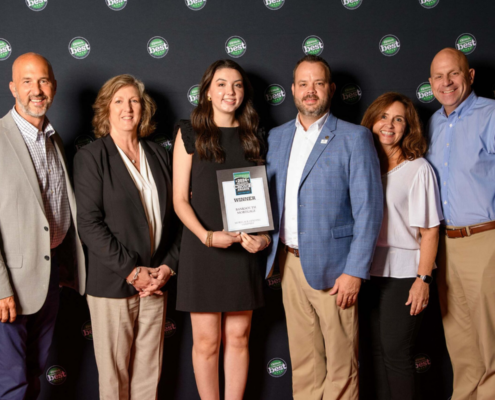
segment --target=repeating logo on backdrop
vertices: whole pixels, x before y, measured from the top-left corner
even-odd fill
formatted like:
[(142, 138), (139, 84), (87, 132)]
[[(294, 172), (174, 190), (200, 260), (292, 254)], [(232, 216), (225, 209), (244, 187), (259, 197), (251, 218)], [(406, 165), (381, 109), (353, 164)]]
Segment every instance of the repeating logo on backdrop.
[(473, 34), (468, 33), (464, 33), (457, 38), (455, 46), (456, 46), (456, 49), (462, 51), (465, 55), (470, 54), (476, 49), (477, 43), (476, 39)]
[(239, 36), (233, 36), (229, 38), (228, 38), (225, 45), (225, 48), (228, 55), (234, 58), (238, 58), (242, 56), (246, 53), (247, 47), (246, 41), (241, 37)]
[(81, 328), (81, 332), (84, 338), (91, 341), (93, 341), (91, 320), (88, 320), (83, 324)]
[(12, 48), (10, 44), (6, 39), (0, 38), (0, 61), (3, 61), (8, 59), (12, 53)]
[(280, 290), (281, 288), (281, 275), (278, 273), (276, 273), (266, 279), (267, 284), (271, 290)]
[(271, 84), (271, 85), (267, 87), (264, 93), (265, 99), (268, 103), (275, 106), (279, 105), (283, 103), (286, 97), (286, 93), (284, 88), (281, 85), (277, 84)]
[(196, 106), (198, 105), (199, 101), (199, 85), (193, 85), (193, 86), (189, 88), (187, 95), (188, 100), (191, 105)]
[(166, 318), (165, 326), (164, 331), (164, 336), (165, 338), (169, 338), (173, 336), (176, 332), (177, 328), (175, 321), (169, 318)]
[(188, 8), (195, 11), (200, 10), (205, 7), (207, 0), (185, 0), (185, 3)]
[(157, 59), (165, 57), (168, 54), (169, 50), (169, 45), (167, 41), (162, 37), (159, 36), (155, 36), (148, 41), (147, 48), (149, 55)]
[(324, 46), (324, 44), (322, 40), (317, 36), (308, 36), (303, 42), (302, 48), (304, 53), (307, 55), (319, 55), (323, 52)]
[(127, 4), (128, 0), (105, 0), (106, 3), (109, 8), (115, 11), (119, 11), (125, 8)]
[(424, 354), (419, 354), (415, 356), (415, 368), (417, 373), (424, 373), (428, 371), (430, 369), (431, 365), (431, 361), (428, 355)]
[(70, 42), (68, 47), (70, 53), (74, 58), (78, 59), (82, 59), (86, 58), (89, 54), (91, 49), (89, 42), (89, 41), (82, 37), (74, 37)]
[(170, 151), (172, 148), (172, 141), (167, 137), (161, 134), (154, 136), (154, 142), (158, 144), (164, 148), (168, 151)]
[(341, 91), (341, 95), (342, 99), (345, 104), (351, 105), (355, 104), (359, 102), (362, 96), (362, 92), (361, 88), (357, 85), (353, 83), (345, 84)]
[(233, 173), (234, 182), (236, 194), (236, 196), (243, 195), (252, 194), (252, 190), (250, 178), (250, 171), (245, 171), (247, 172), (243, 172)]
[(66, 370), (62, 367), (58, 365), (54, 365), (54, 366), (49, 367), (46, 372), (46, 378), (49, 383), (53, 385), (61, 385), (65, 382), (67, 378), (67, 374)]
[(87, 135), (80, 135), (74, 140), (74, 144), (76, 148), (76, 151), (80, 150), (83, 147), (93, 142), (94, 140), (93, 138)]
[(46, 8), (48, 1), (49, 0), (25, 0), (25, 2), (29, 9), (33, 10), (34, 11), (41, 11)]
[(399, 51), (401, 46), (399, 40), (396, 36), (392, 35), (386, 35), (381, 39), (379, 44), (379, 48), (382, 54), (386, 56), (392, 56), (396, 55)]
[(353, 10), (354, 10), (360, 7), (363, 2), (363, 0), (341, 0), (343, 5), (346, 9)]
[(284, 3), (285, 5), (285, 0), (263, 0), (264, 3), (267, 8), (271, 10), (278, 10), (283, 7)]
[(440, 0), (419, 0), (420, 5), (425, 8), (429, 9), (433, 8), (438, 5), (438, 4)]
[(428, 103), (432, 102), (435, 98), (430, 84), (428, 82), (424, 82), (419, 85), (416, 91), (416, 95), (419, 101), (423, 102), (424, 103)]
[(271, 360), (270, 360), (267, 366), (267, 371), (270, 376), (277, 378), (282, 377), (287, 371), (287, 365), (285, 361), (283, 359), (279, 358), (275, 358)]

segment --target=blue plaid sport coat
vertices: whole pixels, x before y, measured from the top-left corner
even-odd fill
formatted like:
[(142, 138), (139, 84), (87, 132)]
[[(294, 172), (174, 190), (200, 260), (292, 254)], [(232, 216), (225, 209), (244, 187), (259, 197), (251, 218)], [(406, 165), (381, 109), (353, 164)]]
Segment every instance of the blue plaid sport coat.
[[(333, 287), (336, 280), (342, 273), (369, 280), (369, 271), (382, 220), (383, 208), (383, 195), (379, 163), (371, 132), (366, 128), (343, 121), (330, 114), (307, 161), (299, 186), (298, 199), (298, 238), (300, 257), (305, 277), (312, 288), (319, 290)], [(284, 206), (288, 165), (292, 144), (296, 129), (295, 119), (271, 130), (268, 137), (267, 172), (269, 182), (270, 194), (275, 229), (272, 233), (272, 243), (268, 250), (266, 277), (271, 274), (280, 238), (279, 233)]]

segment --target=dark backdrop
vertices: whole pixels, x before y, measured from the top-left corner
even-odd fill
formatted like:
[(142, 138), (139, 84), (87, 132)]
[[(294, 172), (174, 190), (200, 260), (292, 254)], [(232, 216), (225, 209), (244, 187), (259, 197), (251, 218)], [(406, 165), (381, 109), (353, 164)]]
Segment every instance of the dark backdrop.
[[(475, 89), (479, 95), (493, 97), (495, 86), (494, 34), (491, 16), (495, 15), (495, 3), (489, 0), (289, 0), (281, 1), (259, 0), (1, 0), (0, 8), (0, 113), (6, 114), (14, 103), (8, 88), (12, 63), (19, 54), (31, 51), (44, 55), (52, 62), (58, 83), (58, 93), (48, 116), (64, 140), (70, 161), (78, 147), (92, 140), (92, 104), (99, 89), (106, 80), (118, 74), (130, 73), (142, 79), (158, 106), (156, 139), (166, 146), (176, 120), (188, 117), (194, 106), (189, 100), (190, 89), (198, 83), (206, 67), (217, 59), (227, 58), (226, 45), (239, 47), (232, 54), (248, 73), (255, 88), (255, 102), (265, 127), (270, 128), (295, 117), (296, 111), (290, 93), (293, 64), (308, 51), (321, 54), (333, 67), (337, 90), (332, 111), (341, 118), (358, 123), (367, 107), (379, 94), (392, 90), (401, 92), (414, 99), (424, 123), (439, 105), (433, 100), (427, 84), (430, 60), (439, 49), (460, 44), (477, 72)], [(42, 381), (42, 399), (98, 399), (98, 376), (94, 358), (88, 309), (83, 298), (68, 289), (62, 289), (60, 312), (46, 376)], [(254, 313), (251, 343), (251, 363), (246, 399), (289, 399), (291, 395), (290, 364), (279, 280), (275, 278), (265, 283), (266, 307)], [(167, 335), (164, 352), (164, 369), (160, 386), (159, 399), (198, 399), (191, 362), (191, 329), (188, 315), (175, 311), (175, 294), (173, 289), (169, 296)], [(451, 396), (452, 372), (443, 337), (438, 304), (434, 293), (427, 309), (416, 351), (416, 363), (423, 399), (447, 400)], [(282, 375), (269, 374), (268, 366), (273, 359), (279, 359), (290, 371)], [(79, 50), (69, 51), (72, 42)]]

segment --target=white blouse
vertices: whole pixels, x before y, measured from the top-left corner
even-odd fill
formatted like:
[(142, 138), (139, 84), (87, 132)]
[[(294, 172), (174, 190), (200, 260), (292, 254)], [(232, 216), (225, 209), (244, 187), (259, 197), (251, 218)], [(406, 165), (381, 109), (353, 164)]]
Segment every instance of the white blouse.
[(421, 240), (419, 228), (431, 228), (439, 225), (443, 219), (437, 182), (435, 174), (429, 163), (423, 158), (419, 158), (413, 161), (404, 161), (395, 168), (382, 176), (382, 180), (385, 203), (383, 220), (370, 272), (372, 276), (400, 278), (414, 278), (417, 274), (420, 256), (420, 244)]
[(153, 254), (158, 247), (161, 239), (162, 227), (160, 212), (159, 198), (155, 182), (144, 151), (140, 142), (139, 146), (140, 166), (140, 171), (138, 171), (136, 167), (121, 149), (117, 145), (117, 148), (136, 187), (138, 189), (148, 222), (149, 228), (151, 248), (151, 254)]

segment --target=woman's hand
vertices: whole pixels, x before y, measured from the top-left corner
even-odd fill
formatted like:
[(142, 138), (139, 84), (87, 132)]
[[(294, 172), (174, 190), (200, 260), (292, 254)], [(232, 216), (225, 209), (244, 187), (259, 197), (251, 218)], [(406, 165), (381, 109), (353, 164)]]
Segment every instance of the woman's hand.
[(159, 289), (165, 285), (168, 281), (172, 275), (172, 271), (167, 265), (162, 265), (157, 268), (147, 268), (151, 279), (150, 281), (150, 285), (142, 291), (139, 294), (141, 298), (149, 296), (154, 294), (159, 295), (163, 295), (163, 292)]
[(241, 244), (248, 252), (252, 253), (256, 253), (260, 251), (265, 249), (269, 244), (265, 236), (261, 235), (250, 235), (245, 233), (241, 233), (241, 240), (242, 238)]
[(419, 278), (416, 278), (409, 292), (409, 297), (405, 305), (411, 305), (410, 315), (412, 316), (420, 314), (428, 304), (429, 298), (429, 285)]
[[(232, 232), (218, 231), (214, 231), (212, 239), (212, 247), (221, 248), (226, 248), (230, 247), (234, 243), (240, 243), (241, 241), (240, 233)], [(207, 241), (205, 236), (203, 243)]]
[[(136, 289), (139, 293), (140, 292), (150, 285), (151, 281), (151, 278), (147, 268), (141, 265), (140, 270), (140, 271), (136, 279), (134, 280), (133, 285)], [(128, 276), (126, 280), (130, 283), (134, 278), (136, 272), (136, 268), (134, 268), (130, 274)]]

